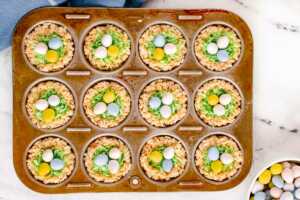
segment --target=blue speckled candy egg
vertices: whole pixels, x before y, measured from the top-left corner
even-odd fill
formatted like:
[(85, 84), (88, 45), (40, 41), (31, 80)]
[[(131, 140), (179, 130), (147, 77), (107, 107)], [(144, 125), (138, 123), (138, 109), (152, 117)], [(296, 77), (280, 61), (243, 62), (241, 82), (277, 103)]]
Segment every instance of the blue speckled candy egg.
[(108, 114), (109, 114), (116, 117), (117, 116), (118, 116), (120, 109), (119, 105), (115, 103), (111, 103), (107, 106), (107, 110)]
[(164, 161), (163, 159), (162, 167), (165, 172), (170, 172), (172, 169), (173, 168), (173, 164), (171, 160), (167, 159), (165, 159)]
[(154, 39), (154, 45), (157, 47), (163, 47), (165, 45), (166, 41), (164, 36), (162, 35), (157, 35)]
[(257, 192), (254, 196), (254, 200), (266, 200), (266, 193), (264, 192)]
[(50, 163), (51, 168), (54, 170), (59, 170), (63, 169), (64, 165), (64, 161), (60, 159), (53, 159)]
[(63, 44), (61, 39), (57, 37), (53, 37), (55, 38), (50, 39), (48, 43), (49, 48), (50, 48), (55, 50), (60, 48)]
[(225, 50), (219, 50), (217, 53), (217, 57), (220, 62), (225, 62), (229, 60), (229, 55), (227, 51)]
[(218, 160), (220, 155), (218, 154), (220, 154), (217, 148), (215, 147), (210, 147), (208, 150), (208, 159), (212, 161)]
[(282, 178), (280, 178), (282, 177), (277, 175), (272, 177), (272, 182), (276, 187), (280, 188), (280, 189), (284, 187), (284, 182)]
[(98, 166), (103, 166), (107, 164), (108, 162), (108, 157), (107, 155), (103, 153), (104, 154), (100, 154), (96, 156), (94, 160), (94, 164)]
[(161, 103), (161, 99), (158, 97), (151, 97), (149, 101), (149, 107), (152, 109), (156, 109), (160, 107)]

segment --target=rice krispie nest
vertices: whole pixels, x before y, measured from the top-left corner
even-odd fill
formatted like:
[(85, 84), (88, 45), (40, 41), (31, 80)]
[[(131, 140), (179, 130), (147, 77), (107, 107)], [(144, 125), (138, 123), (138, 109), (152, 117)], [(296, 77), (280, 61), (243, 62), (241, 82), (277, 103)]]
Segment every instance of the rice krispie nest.
[[(172, 25), (164, 24), (156, 24), (158, 25), (153, 25), (146, 29), (142, 35), (139, 40), (139, 54), (143, 62), (147, 65), (152, 69), (158, 71), (169, 71), (182, 64), (185, 58), (187, 51), (187, 45), (186, 40), (183, 34), (179, 29)], [(171, 43), (176, 45), (177, 49), (176, 53), (172, 55), (164, 55), (163, 59), (159, 60), (156, 60), (154, 54), (155, 46), (153, 40), (158, 35), (163, 35), (166, 39), (166, 43)]]
[[(72, 173), (75, 167), (75, 155), (72, 148), (71, 147), (66, 141), (58, 137), (51, 136), (49, 137), (43, 138), (36, 141), (30, 148), (27, 153), (26, 162), (27, 167), (35, 179), (45, 184), (57, 184), (61, 183), (67, 179)], [(43, 162), (41, 160), (41, 155), (43, 151), (49, 149), (55, 149), (61, 152), (62, 152), (63, 156), (64, 164), (64, 168), (58, 173), (60, 174), (55, 174), (51, 173), (46, 176), (43, 176), (39, 175), (38, 170), (38, 166), (39, 162)]]
[[(220, 79), (215, 79), (205, 82), (198, 90), (195, 99), (194, 103), (195, 109), (199, 117), (206, 123), (211, 126), (215, 127), (219, 127), (227, 125), (233, 123), (238, 116), (241, 112), (241, 106), (242, 98), (237, 88), (233, 84), (228, 81)], [(226, 111), (223, 116), (218, 116), (213, 113), (213, 107), (208, 104), (208, 96), (212, 94), (221, 94), (225, 93), (230, 95), (232, 99), (230, 104), (224, 106)]]
[[(141, 167), (149, 178), (150, 178), (157, 181), (169, 181), (182, 175), (186, 167), (187, 163), (187, 153), (182, 143), (177, 139), (171, 136), (155, 136), (146, 142), (143, 147), (141, 151), (140, 157), (139, 159)], [(173, 147), (175, 150), (176, 162), (170, 172), (166, 172), (162, 170), (157, 169), (150, 165), (149, 158), (149, 157), (151, 153), (154, 149), (162, 147), (162, 146), (167, 147)]]
[[(232, 67), (238, 60), (241, 54), (241, 41), (239, 37), (235, 31), (231, 28), (223, 25), (210, 25), (201, 31), (196, 38), (194, 44), (194, 48), (195, 54), (197, 58), (201, 65), (210, 70), (215, 71), (224, 71)], [(223, 62), (218, 61), (216, 55), (210, 55), (207, 51), (207, 45), (211, 42), (216, 42), (217, 38), (221, 37), (226, 35), (229, 39), (229, 43), (228, 46), (225, 50), (229, 53), (229, 59), (227, 61)]]
[[(48, 81), (44, 81), (39, 83), (31, 88), (27, 96), (25, 105), (28, 116), (31, 121), (37, 128), (44, 129), (51, 129), (58, 128), (64, 125), (69, 122), (74, 114), (75, 110), (75, 104), (74, 97), (71, 92), (66, 85), (58, 81), (50, 80)], [(59, 96), (63, 100), (58, 106), (54, 108), (56, 115), (55, 119), (50, 122), (44, 122), (41, 117), (42, 114), (36, 109), (35, 104), (41, 97), (45, 96), (49, 96), (49, 94), (55, 94)]]
[[(195, 163), (197, 168), (202, 175), (206, 178), (215, 181), (225, 181), (234, 176), (239, 172), (243, 164), (244, 160), (244, 159), (242, 151), (237, 143), (231, 137), (224, 135), (219, 134), (221, 135), (213, 135), (206, 138), (201, 141), (198, 146), (195, 153)], [(209, 165), (211, 161), (208, 161), (207, 156), (208, 149), (213, 146), (217, 146), (217, 147), (230, 150), (230, 153), (233, 157), (233, 163), (230, 164), (230, 166), (224, 166), (222, 171), (221, 172), (217, 174), (212, 171), (210, 166)]]
[[(50, 22), (45, 22), (33, 28), (33, 30), (26, 35), (24, 39), (24, 51), (27, 58), (29, 62), (41, 72), (56, 72), (61, 70), (65, 68), (71, 61), (74, 55), (74, 41), (70, 33), (65, 26), (58, 24)], [(46, 62), (42, 55), (37, 55), (34, 50), (37, 44), (41, 42), (46, 44), (52, 36), (56, 36), (60, 38), (63, 43), (63, 47), (60, 49), (58, 61), (54, 63), (50, 63)]]
[[(84, 164), (86, 168), (88, 175), (92, 177), (95, 181), (99, 182), (108, 183), (113, 183), (120, 180), (122, 178), (128, 173), (132, 166), (131, 154), (128, 147), (127, 146), (121, 139), (111, 136), (101, 136), (95, 140), (88, 146), (86, 151), (84, 155)], [(94, 159), (98, 149), (103, 148), (103, 147), (107, 148), (108, 147), (115, 147), (119, 149), (122, 153), (123, 155), (122, 165), (117, 173), (113, 174), (112, 173), (106, 174), (101, 172), (101, 170), (95, 168)]]
[[(166, 79), (160, 79), (153, 81), (148, 85), (144, 88), (139, 98), (139, 110), (143, 118), (150, 124), (157, 127), (165, 127), (173, 125), (182, 119), (186, 115), (187, 111), (188, 98), (186, 93), (184, 89), (180, 85), (174, 81)], [(150, 98), (158, 92), (166, 92), (171, 93), (174, 97), (174, 104), (175, 110), (169, 118), (163, 118), (156, 113), (153, 112), (149, 107), (149, 102)]]

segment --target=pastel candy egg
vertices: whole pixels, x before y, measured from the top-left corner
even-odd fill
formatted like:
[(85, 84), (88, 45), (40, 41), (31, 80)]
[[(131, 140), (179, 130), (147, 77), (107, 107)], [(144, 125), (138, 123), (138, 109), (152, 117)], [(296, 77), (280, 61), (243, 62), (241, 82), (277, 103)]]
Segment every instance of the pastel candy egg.
[(264, 192), (257, 192), (254, 196), (254, 200), (266, 200), (266, 193)]
[(295, 179), (294, 184), (295, 187), (300, 188), (300, 177), (299, 177)]
[(282, 190), (276, 187), (273, 187), (270, 191), (270, 196), (274, 198), (280, 198), (281, 194), (282, 194)]
[(281, 164), (277, 163), (275, 164), (273, 164), (270, 169), (270, 170), (273, 175), (277, 175), (281, 174), (282, 170), (283, 170), (283, 166)]
[(217, 53), (217, 57), (220, 62), (225, 62), (229, 60), (229, 55), (227, 51), (225, 50), (219, 50)]
[(300, 189), (296, 189), (298, 190), (295, 190), (294, 194), (296, 198), (296, 199), (300, 199)]
[(271, 180), (271, 172), (269, 170), (265, 170), (264, 173), (263, 171), (259, 177), (258, 181), (262, 184), (268, 184)]
[(120, 165), (119, 165), (118, 161), (114, 160), (110, 160), (108, 164), (108, 168), (109, 170), (112, 174), (116, 174), (119, 170), (120, 169)]
[(173, 164), (171, 160), (167, 159), (165, 159), (164, 161), (163, 159), (162, 167), (164, 171), (168, 173), (169, 172), (172, 170), (173, 166)]
[(55, 38), (51, 38), (48, 43), (48, 45), (50, 49), (54, 49), (55, 50), (60, 48), (60, 46), (61, 48), (63, 44), (61, 39), (57, 37), (53, 37)]
[(117, 148), (112, 148), (109, 152), (109, 157), (112, 159), (119, 159), (121, 156), (121, 151)]
[(166, 119), (170, 117), (172, 112), (171, 113), (171, 108), (169, 106), (165, 105), (160, 108), (160, 113), (162, 117)]
[(173, 147), (168, 147), (164, 149), (163, 154), (164, 158), (167, 159), (172, 159), (174, 157), (175, 153), (175, 151)]
[(300, 177), (300, 166), (296, 165), (295, 164), (292, 168), (293, 173), (295, 178)]
[(44, 122), (48, 123), (52, 122), (55, 118), (55, 113), (54, 109), (50, 108), (48, 108), (44, 110), (42, 114), (42, 118)]
[(60, 170), (64, 168), (64, 161), (60, 159), (53, 159), (50, 163), (51, 168), (54, 170)]
[(294, 197), (292, 193), (290, 192), (286, 192), (282, 193), (282, 194), (280, 198), (280, 200), (294, 200)]
[(223, 153), (220, 158), (220, 159), (224, 165), (228, 165), (232, 163), (233, 161), (233, 156), (231, 154), (227, 153)]
[(115, 93), (111, 90), (107, 90), (109, 91), (106, 91), (103, 97), (103, 101), (108, 104), (113, 102), (116, 98), (116, 97)]
[(96, 58), (97, 58), (101, 59), (106, 58), (108, 53), (107, 54), (107, 49), (105, 47), (101, 46), (102, 47), (98, 47), (95, 51), (95, 54), (94, 54)]
[(107, 106), (104, 102), (100, 102), (96, 104), (93, 110), (94, 114), (97, 115), (104, 114), (102, 113), (106, 112), (107, 108)]
[(213, 106), (218, 104), (219, 102), (219, 97), (216, 95), (209, 95), (207, 99), (210, 106), (211, 104)]
[(109, 114), (116, 117), (117, 116), (118, 116), (120, 109), (118, 104), (114, 103), (110, 103), (107, 107), (108, 114)]
[(50, 63), (54, 63), (58, 61), (59, 57), (57, 52), (53, 50), (49, 50), (49, 52), (48, 50), (45, 56), (46, 61)]
[(162, 103), (166, 105), (168, 105), (172, 104), (174, 98), (172, 93), (165, 93), (162, 98)]
[(102, 37), (101, 42), (101, 44), (105, 47), (110, 47), (108, 46), (112, 45), (112, 36), (108, 34), (106, 34)]
[(264, 189), (264, 185), (257, 181), (256, 181), (253, 186), (252, 188), (252, 192), (251, 190), (252, 194), (254, 194), (263, 190)]
[(45, 176), (49, 174), (51, 170), (51, 169), (48, 163), (41, 163), (38, 168), (38, 172), (39, 176)]
[(232, 99), (231, 95), (227, 94), (222, 94), (219, 99), (220, 103), (220, 104), (224, 105), (224, 106), (229, 104), (230, 103)]
[(217, 44), (218, 48), (223, 49), (227, 48), (229, 44), (229, 38), (227, 36), (223, 36), (219, 38), (217, 42)]
[(289, 168), (285, 168), (282, 172), (282, 177), (285, 182), (286, 180), (286, 183), (292, 183), (294, 179), (293, 171)]
[(45, 43), (39, 43), (35, 46), (34, 51), (38, 54), (45, 55), (47, 53), (48, 47)]
[(38, 100), (35, 104), (35, 108), (40, 111), (43, 111), (48, 108), (48, 101), (44, 100), (45, 99), (42, 99)]
[(51, 95), (48, 99), (48, 103), (52, 106), (54, 107), (58, 105), (59, 105), (60, 101), (60, 98), (56, 95)]
[(176, 53), (177, 49), (176, 45), (175, 45), (171, 43), (167, 43), (164, 47), (164, 51), (167, 55), (171, 55)]
[(107, 164), (108, 162), (108, 156), (104, 153), (102, 154), (100, 154), (96, 156), (94, 160), (94, 164), (98, 166), (103, 166)]
[(162, 161), (163, 157), (162, 153), (159, 151), (152, 151), (149, 156), (149, 158), (152, 162), (156, 163), (160, 163)]
[(283, 188), (285, 191), (293, 191), (295, 188), (294, 184), (290, 183), (289, 184), (285, 184)]
[(208, 150), (208, 159), (212, 161), (218, 160), (219, 158), (219, 152), (217, 148), (215, 147), (210, 147)]
[(162, 35), (157, 35), (154, 39), (154, 45), (157, 47), (163, 47), (165, 45), (166, 41), (164, 36)]
[(50, 162), (53, 158), (53, 151), (51, 149), (47, 149), (42, 153), (42, 157), (43, 161), (48, 162)]
[(282, 178), (279, 176), (277, 175), (272, 177), (272, 182), (274, 185), (275, 186), (278, 188), (283, 188), (284, 186), (284, 182)]
[(221, 161), (217, 160), (213, 161), (211, 164), (211, 168), (213, 172), (213, 173), (217, 174), (221, 172), (223, 169), (223, 165)]
[(161, 48), (155, 48), (154, 52), (153, 53), (153, 58), (158, 61), (162, 60), (164, 58), (165, 54), (163, 49)]
[(117, 46), (113, 45), (112, 45), (110, 46), (109, 46), (107, 51), (108, 55), (114, 58), (114, 57), (118, 56), (119, 52), (119, 48)]
[(213, 108), (213, 111), (215, 115), (219, 116), (223, 116), (225, 113), (225, 109), (223, 105), (217, 104), (219, 105), (215, 105)]
[(161, 99), (158, 97), (151, 97), (149, 101), (149, 107), (153, 109), (156, 109), (160, 107), (161, 103)]
[(209, 54), (214, 55), (218, 52), (218, 47), (216, 43), (210, 43), (208, 44), (206, 49)]

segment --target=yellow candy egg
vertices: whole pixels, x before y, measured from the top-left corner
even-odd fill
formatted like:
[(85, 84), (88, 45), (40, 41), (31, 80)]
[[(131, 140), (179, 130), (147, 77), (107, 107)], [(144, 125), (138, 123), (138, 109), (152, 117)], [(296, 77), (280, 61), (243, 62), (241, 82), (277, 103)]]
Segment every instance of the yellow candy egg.
[(107, 50), (108, 55), (112, 57), (116, 57), (117, 56), (119, 52), (119, 48), (117, 46), (113, 45), (112, 45), (108, 47), (108, 52)]
[(41, 163), (38, 169), (38, 172), (39, 176), (45, 176), (49, 174), (51, 170), (51, 169), (48, 163)]
[(157, 151), (152, 151), (150, 154), (149, 159), (154, 162), (156, 163), (160, 163), (162, 161), (163, 157), (161, 152)]
[(114, 101), (116, 97), (114, 92), (110, 90), (106, 91), (103, 97), (103, 101), (108, 104), (113, 102)]
[(55, 117), (55, 111), (51, 108), (47, 108), (49, 109), (44, 110), (42, 116), (44, 122), (48, 123), (53, 121)]
[(154, 51), (153, 55), (154, 59), (159, 61), (163, 59), (164, 55), (164, 50), (161, 48), (156, 48)]
[(258, 181), (262, 184), (268, 184), (271, 180), (271, 175), (272, 177), (271, 172), (270, 170), (265, 170), (259, 177)]
[(216, 95), (212, 95), (208, 96), (208, 103), (213, 106), (218, 104), (219, 100), (219, 97)]
[(220, 160), (216, 160), (211, 163), (211, 167), (212, 171), (216, 174), (220, 173), (223, 169), (223, 164)]
[(277, 175), (281, 174), (282, 170), (283, 170), (283, 166), (281, 164), (277, 163), (273, 165), (272, 165), (270, 169), (270, 170), (273, 175)]
[(53, 50), (49, 50), (49, 52), (48, 50), (45, 57), (47, 62), (52, 63), (54, 63), (58, 61), (58, 53), (57, 52)]

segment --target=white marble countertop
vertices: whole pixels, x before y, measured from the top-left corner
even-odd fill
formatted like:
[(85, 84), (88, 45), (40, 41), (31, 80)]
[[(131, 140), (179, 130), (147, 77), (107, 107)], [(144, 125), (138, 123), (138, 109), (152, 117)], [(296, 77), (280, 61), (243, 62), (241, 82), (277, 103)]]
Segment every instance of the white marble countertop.
[(146, 7), (171, 8), (220, 8), (232, 11), (240, 15), (248, 24), (252, 31), (254, 39), (254, 134), (254, 164), (249, 175), (242, 184), (230, 190), (222, 192), (191, 192), (169, 193), (109, 193), (93, 194), (89, 193), (61, 195), (44, 195), (33, 192), (26, 188), (19, 180), (14, 171), (12, 159), (12, 110), (11, 49), (9, 48), (0, 53), (0, 95), (1, 99), (0, 110), (0, 120), (2, 128), (0, 136), (0, 157), (2, 161), (0, 165), (0, 200), (28, 199), (90, 199), (114, 199), (136, 199), (142, 196), (144, 200), (169, 199), (194, 199), (213, 200), (217, 199), (230, 200), (237, 200), (246, 199), (246, 194), (253, 178), (262, 167), (274, 160), (295, 157), (300, 158), (300, 80), (299, 76), (300, 68), (298, 59), (300, 55), (300, 0), (153, 0), (148, 3)]

